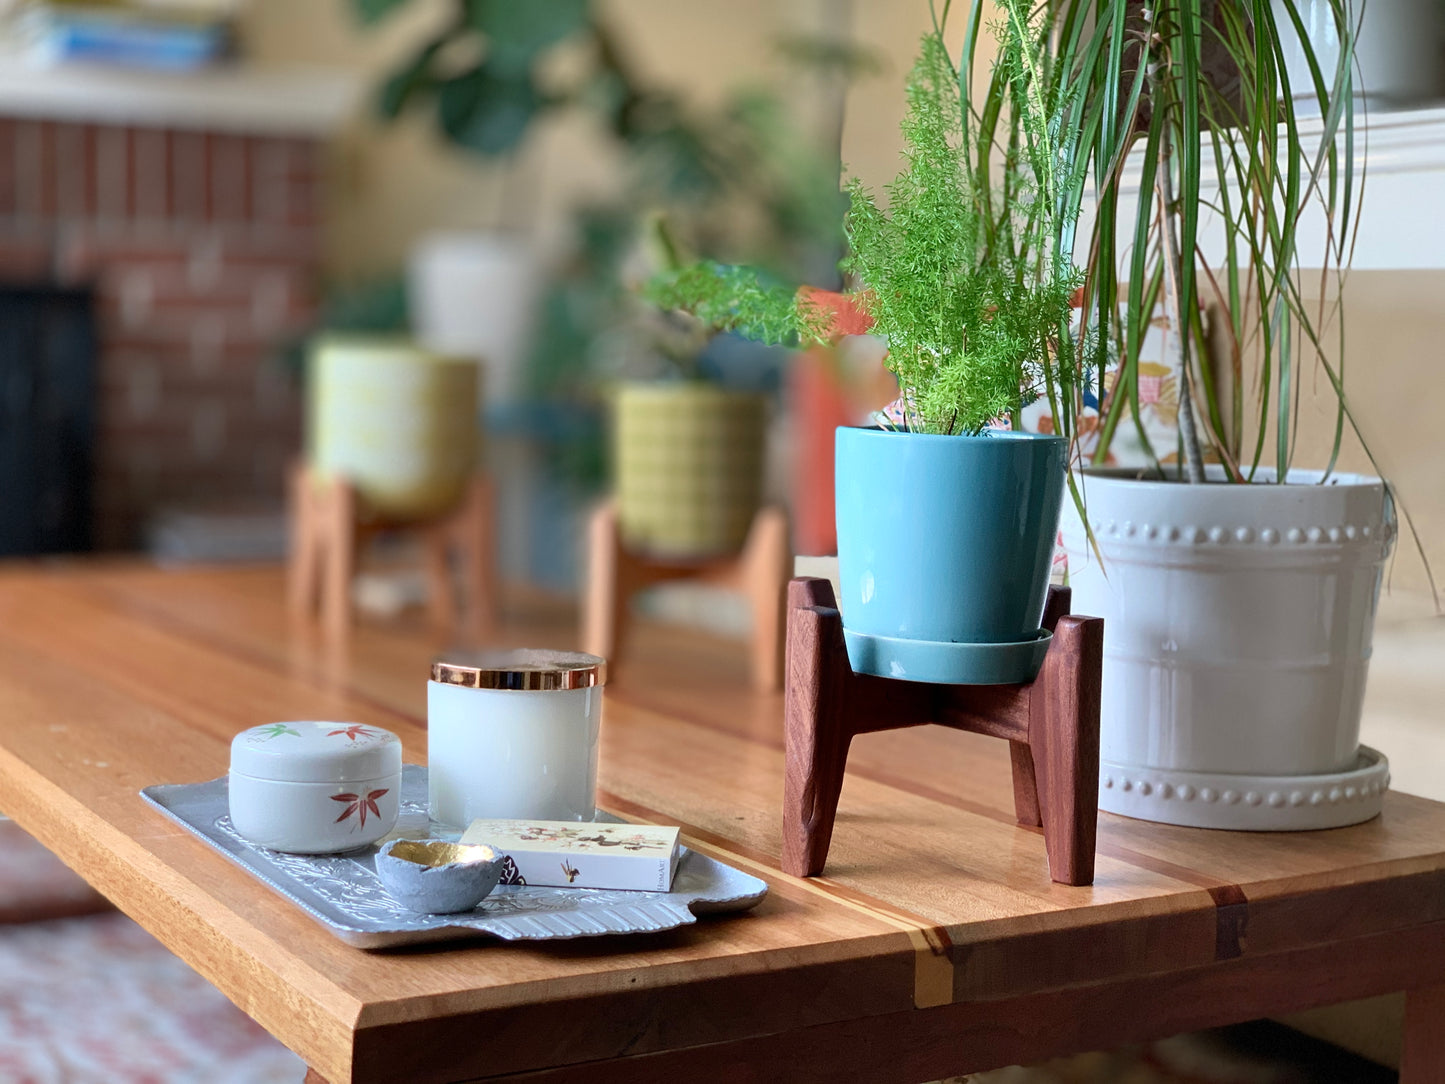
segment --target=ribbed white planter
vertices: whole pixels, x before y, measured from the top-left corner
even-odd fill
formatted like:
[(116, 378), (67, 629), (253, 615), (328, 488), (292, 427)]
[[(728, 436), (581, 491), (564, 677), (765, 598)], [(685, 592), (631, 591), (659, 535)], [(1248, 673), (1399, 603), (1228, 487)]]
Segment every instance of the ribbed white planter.
[(1084, 483), (1085, 504), (1105, 566), (1094, 555), (1069, 500), (1063, 523), (1075, 612), (1105, 617), (1100, 808), (1145, 819), (1204, 827), (1291, 830), (1330, 827), (1366, 820), (1378, 813), (1388, 778), (1388, 761), (1357, 743), (1382, 565), (1394, 540), (1395, 522), (1381, 481), (1338, 473), (1321, 485), (1318, 473), (1292, 472), (1289, 485), (1188, 485), (1090, 473)]

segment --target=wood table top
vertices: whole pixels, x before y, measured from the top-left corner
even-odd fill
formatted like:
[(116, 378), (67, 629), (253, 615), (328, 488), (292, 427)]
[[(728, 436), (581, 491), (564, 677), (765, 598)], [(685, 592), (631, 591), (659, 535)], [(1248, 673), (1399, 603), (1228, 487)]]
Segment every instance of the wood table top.
[[(1211, 1021), (1220, 1013), (1150, 1013), (1137, 1007), (1156, 995), (1161, 1006), (1191, 980), (1202, 997), (1252, 1006), (1260, 974), (1315, 976), (1269, 1007), (1290, 1008), (1404, 987), (1445, 961), (1445, 806), (1398, 793), (1386, 795), (1384, 815), (1348, 830), (1278, 835), (1221, 833), (1100, 816), (1096, 883), (1071, 888), (1050, 882), (1039, 830), (1015, 826), (1005, 742), (933, 727), (859, 737), (850, 761), (826, 876), (805, 882), (779, 872), (783, 699), (748, 688), (744, 645), (643, 626), (606, 692), (598, 804), (627, 818), (682, 826), (686, 844), (766, 879), (770, 895), (753, 911), (658, 935), (527, 945), (484, 941), (370, 954), (348, 946), (153, 809), (137, 795), (150, 784), (208, 780), (226, 772), (229, 740), (238, 730), (267, 721), (312, 717), (354, 720), (395, 730), (410, 762), (424, 763), (427, 663), (440, 645), (415, 624), (361, 625), (343, 650), (286, 616), (278, 568), (167, 571), (125, 562), (0, 566), (0, 806), (330, 1081), (404, 1079), (414, 1081), (539, 1074), (569, 1066), (591, 1079), (667, 1079), (688, 1051), (742, 1051), (752, 1060), (798, 1052), (842, 1067), (829, 1079), (906, 1079), (1130, 1038), (1144, 1025), (1119, 1020), (1122, 990), (1151, 1028)], [(519, 602), (498, 641), (518, 645), (572, 647), (576, 625), (567, 609)], [(978, 1065), (910, 1030), (945, 1020), (976, 1043)], [(851, 1037), (892, 1035), (923, 1048), (906, 1060)], [(1370, 954), (1347, 966), (1327, 965), (1341, 947)], [(733, 1069), (717, 1079), (781, 1079)], [(1023, 1018), (1056, 1021), (1047, 1036)]]

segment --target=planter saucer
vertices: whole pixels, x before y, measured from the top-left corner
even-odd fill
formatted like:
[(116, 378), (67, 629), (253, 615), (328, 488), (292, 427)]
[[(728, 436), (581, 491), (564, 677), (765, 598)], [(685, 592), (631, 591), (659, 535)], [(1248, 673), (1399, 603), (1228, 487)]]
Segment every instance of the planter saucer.
[(1022, 684), (1035, 680), (1051, 642), (1053, 633), (1041, 629), (1034, 639), (1010, 643), (963, 643), (914, 640), (873, 635), (852, 631), (845, 627), (844, 633), (850, 664), (854, 672), (892, 679), (941, 684), (982, 685)]
[(1344, 772), (1313, 775), (1237, 775), (1148, 768), (1107, 762), (1101, 763), (1099, 808), (1104, 811), (1161, 823), (1204, 828), (1265, 831), (1301, 831), (1334, 828), (1361, 823), (1379, 815), (1390, 779), (1387, 757), (1362, 744), (1354, 767)]

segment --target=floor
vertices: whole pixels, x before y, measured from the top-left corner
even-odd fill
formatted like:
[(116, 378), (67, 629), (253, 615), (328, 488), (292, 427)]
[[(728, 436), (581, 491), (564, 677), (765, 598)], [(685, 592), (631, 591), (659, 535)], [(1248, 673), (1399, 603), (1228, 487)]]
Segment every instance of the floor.
[(305, 1066), (215, 989), (131, 920), (119, 914), (12, 822), (0, 820), (0, 1081), (4, 1084), (300, 1084)]

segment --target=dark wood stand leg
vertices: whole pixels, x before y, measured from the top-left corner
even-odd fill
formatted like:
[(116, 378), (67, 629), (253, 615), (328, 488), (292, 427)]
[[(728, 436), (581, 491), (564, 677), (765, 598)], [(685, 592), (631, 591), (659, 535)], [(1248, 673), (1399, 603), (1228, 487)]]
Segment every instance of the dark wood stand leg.
[(1043, 827), (1052, 880), (1073, 885), (1092, 884), (1096, 833), (1103, 620), (1069, 615), (1069, 589), (1051, 588), (1043, 622), (1055, 634), (1038, 677), (1030, 684), (1003, 686), (953, 686), (892, 680), (854, 673), (848, 661), (841, 618), (827, 580), (800, 577), (789, 584), (787, 614), (785, 716), (786, 761), (783, 834), (783, 869), (794, 876), (818, 876), (825, 866), (852, 738), (859, 734), (932, 723), (995, 736), (1010, 741), (1016, 816), (1020, 824)]

